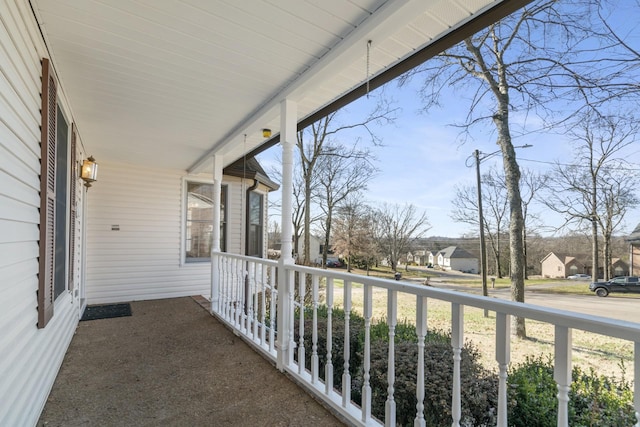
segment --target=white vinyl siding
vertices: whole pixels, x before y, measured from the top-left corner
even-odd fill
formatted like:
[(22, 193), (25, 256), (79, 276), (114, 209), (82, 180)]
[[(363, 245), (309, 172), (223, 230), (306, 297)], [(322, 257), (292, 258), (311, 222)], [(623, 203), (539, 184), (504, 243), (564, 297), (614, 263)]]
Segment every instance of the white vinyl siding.
[(479, 261), (475, 258), (454, 258), (449, 260), (450, 269), (454, 270), (476, 274), (479, 270)]
[[(184, 235), (184, 185), (185, 173), (179, 170), (140, 168), (132, 165), (101, 162), (99, 181), (89, 191), (87, 246), (86, 296), (88, 304), (177, 297), (195, 295), (210, 296), (210, 262), (196, 263), (185, 263), (182, 252)], [(223, 184), (228, 186), (227, 245), (229, 251), (237, 253), (239, 246), (239, 182), (232, 180)]]
[[(0, 24), (0, 336), (0, 425), (14, 426), (35, 425), (51, 388), (78, 321), (78, 303), (68, 292), (64, 292), (55, 303), (53, 318), (44, 329), (37, 330), (37, 307), (40, 187), (40, 118), (41, 58), (48, 55), (27, 2), (9, 0), (3, 3)], [(60, 99), (64, 109), (64, 99)]]

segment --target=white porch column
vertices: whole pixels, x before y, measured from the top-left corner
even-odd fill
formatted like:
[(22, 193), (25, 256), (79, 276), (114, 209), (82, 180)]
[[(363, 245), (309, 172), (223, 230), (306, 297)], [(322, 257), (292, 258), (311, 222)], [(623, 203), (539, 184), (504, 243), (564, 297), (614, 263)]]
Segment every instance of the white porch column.
[(220, 213), (221, 189), (223, 165), (223, 160), (222, 155), (213, 155), (213, 207), (212, 230), (211, 274), (211, 311), (219, 311), (220, 283), (219, 261), (220, 245), (220, 226), (221, 220)]
[(281, 114), (280, 141), (282, 148), (281, 225), (281, 254), (279, 262), (278, 287), (277, 328), (277, 368), (282, 371), (290, 359), (290, 352), (294, 350), (290, 348), (289, 336), (292, 327), (291, 320), (292, 308), (289, 303), (292, 299), (290, 294), (294, 291), (286, 267), (294, 263), (292, 255), (292, 237), (293, 233), (292, 218), (293, 172), (293, 157), (296, 140), (297, 122), (297, 104), (290, 100), (286, 99), (281, 102)]

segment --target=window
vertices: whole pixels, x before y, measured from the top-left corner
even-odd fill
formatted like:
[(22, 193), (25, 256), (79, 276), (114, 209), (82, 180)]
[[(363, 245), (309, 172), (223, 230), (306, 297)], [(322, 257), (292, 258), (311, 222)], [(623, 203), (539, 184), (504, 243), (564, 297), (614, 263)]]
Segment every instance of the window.
[(69, 272), (73, 267), (73, 259), (68, 259), (73, 251), (69, 220), (70, 208), (75, 202), (75, 189), (73, 178), (69, 178), (69, 171), (74, 169), (73, 156), (71, 164), (68, 159), (70, 150), (75, 150), (75, 135), (69, 142), (69, 125), (57, 103), (57, 83), (50, 62), (46, 57), (42, 61), (41, 124), (41, 166), (40, 183), (41, 191), (39, 253), (39, 265), (37, 298), (38, 304), (38, 328), (44, 328), (54, 315), (54, 301), (70, 287)]
[[(186, 182), (187, 190), (185, 232), (185, 262), (205, 262), (210, 261), (210, 256), (212, 247), (213, 196), (213, 184), (208, 183), (190, 182)], [(220, 215), (220, 247), (222, 251), (226, 251), (226, 201), (227, 195), (226, 186), (222, 186), (221, 192)]]
[(67, 289), (68, 275), (67, 266), (65, 261), (67, 257), (67, 214), (68, 178), (68, 163), (67, 159), (68, 149), (68, 133), (69, 127), (62, 112), (58, 106), (57, 111), (57, 140), (55, 198), (56, 198), (55, 233), (55, 266), (54, 289), (54, 299), (60, 295)]
[(253, 192), (249, 192), (248, 209), (248, 213), (247, 248), (246, 255), (258, 257), (262, 257), (263, 253), (263, 207), (264, 197), (261, 193)]

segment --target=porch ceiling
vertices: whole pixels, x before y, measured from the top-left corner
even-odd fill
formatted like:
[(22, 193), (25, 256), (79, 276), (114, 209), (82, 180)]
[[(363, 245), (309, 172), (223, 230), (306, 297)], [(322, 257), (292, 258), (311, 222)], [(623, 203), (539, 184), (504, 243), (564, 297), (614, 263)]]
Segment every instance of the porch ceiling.
[(207, 155), (215, 152), (224, 154), (225, 166), (265, 142), (259, 130), (266, 127), (279, 132), (279, 101), (287, 97), (297, 102), (299, 118), (307, 117), (364, 82), (366, 78), (367, 41), (372, 40), (370, 75), (375, 76), (468, 21), (481, 12), (502, 2), (489, 0), (253, 0), (249, 1), (223, 0), (30, 0), (43, 32), (66, 97), (70, 102), (84, 146), (98, 159), (196, 171), (208, 168)]

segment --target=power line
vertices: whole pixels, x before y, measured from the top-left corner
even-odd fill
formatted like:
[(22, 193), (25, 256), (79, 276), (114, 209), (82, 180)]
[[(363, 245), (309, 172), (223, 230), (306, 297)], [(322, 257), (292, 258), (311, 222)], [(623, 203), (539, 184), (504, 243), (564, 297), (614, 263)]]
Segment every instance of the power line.
[[(525, 161), (535, 163), (545, 164), (553, 166), (579, 167), (580, 168), (587, 168), (590, 166), (583, 165), (562, 163), (558, 162), (554, 162), (538, 160), (522, 158), (518, 158), (519, 161)], [(640, 172), (640, 168), (636, 168), (616, 166), (603, 166), (602, 169), (614, 169), (622, 171), (636, 172)]]

